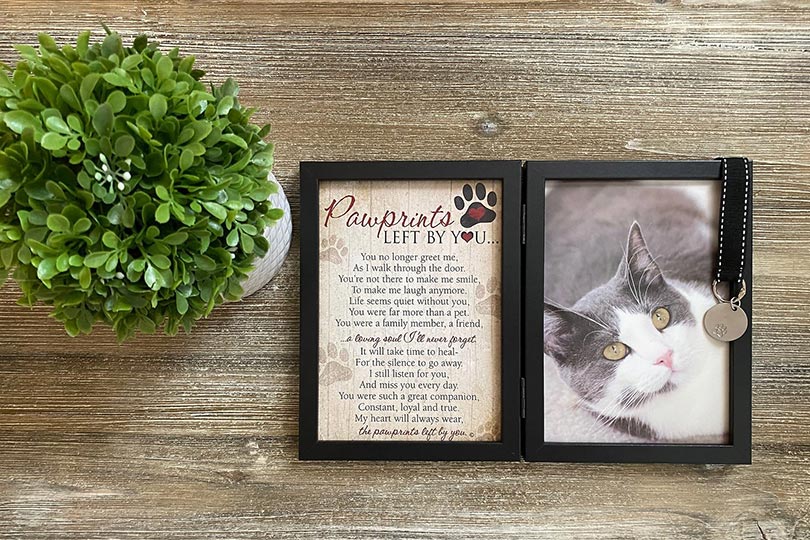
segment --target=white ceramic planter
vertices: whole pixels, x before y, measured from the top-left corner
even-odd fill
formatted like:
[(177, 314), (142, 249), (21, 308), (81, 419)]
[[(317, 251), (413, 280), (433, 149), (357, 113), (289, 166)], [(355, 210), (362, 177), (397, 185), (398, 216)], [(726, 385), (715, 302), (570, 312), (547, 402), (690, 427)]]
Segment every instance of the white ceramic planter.
[(256, 261), (254, 269), (242, 283), (245, 298), (253, 294), (270, 281), (277, 275), (289, 251), (292, 233), (291, 213), (289, 203), (281, 186), (274, 175), (270, 173), (268, 178), (278, 186), (278, 192), (268, 197), (274, 207), (282, 209), (284, 213), (283, 217), (265, 230), (263, 236), (269, 241), (269, 249), (265, 256)]

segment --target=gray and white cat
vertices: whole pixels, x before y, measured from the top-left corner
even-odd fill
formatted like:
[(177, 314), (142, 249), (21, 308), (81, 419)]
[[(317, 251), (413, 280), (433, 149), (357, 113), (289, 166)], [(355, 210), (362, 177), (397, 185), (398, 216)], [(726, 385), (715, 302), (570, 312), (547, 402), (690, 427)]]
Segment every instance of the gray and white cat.
[(709, 288), (714, 251), (712, 228), (714, 222), (693, 197), (679, 189), (648, 184), (631, 186), (583, 184), (552, 189), (547, 197), (545, 274), (544, 353), (555, 360), (560, 376), (579, 397), (579, 405), (592, 413), (602, 424), (649, 440), (726, 442), (728, 435), (728, 347), (708, 337), (702, 327), (703, 313), (715, 303)]

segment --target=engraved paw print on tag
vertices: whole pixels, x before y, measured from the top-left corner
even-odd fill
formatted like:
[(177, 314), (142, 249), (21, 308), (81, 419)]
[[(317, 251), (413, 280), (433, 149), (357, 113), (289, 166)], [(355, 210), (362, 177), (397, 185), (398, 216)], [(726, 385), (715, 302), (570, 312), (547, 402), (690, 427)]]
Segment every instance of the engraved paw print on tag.
[(748, 320), (747, 316), (742, 308), (733, 305), (730, 303), (726, 302), (717, 304), (708, 310), (704, 315), (704, 327), (707, 333), (713, 338), (721, 341), (728, 342), (734, 341), (740, 337), (746, 332), (748, 325)]
[(352, 378), (352, 371), (349, 365), (349, 352), (344, 348), (339, 349), (334, 343), (328, 343), (326, 350), (319, 348), (319, 359), (320, 369), (319, 380), (322, 385), (327, 386), (334, 384), (334, 383), (348, 380)]
[(475, 292), (477, 300), (475, 307), (476, 311), (480, 314), (489, 315), (497, 319), (501, 319), (501, 305), (500, 284), (497, 278), (493, 276), (487, 281), (486, 285), (479, 283), (476, 288)]
[(326, 261), (336, 264), (341, 264), (345, 259), (348, 254), (348, 249), (345, 244), (344, 240), (333, 235), (328, 238), (321, 241), (321, 246), (320, 259)]
[(456, 196), (454, 199), (454, 205), (460, 211), (466, 209), (465, 213), (460, 220), (461, 227), (469, 228), (481, 223), (489, 223), (495, 220), (496, 216), (496, 212), (491, 208), (497, 204), (497, 195), (493, 190), (488, 193), (484, 184), (480, 182), (475, 185), (475, 193), (473, 193), (473, 189), (469, 184), (465, 184), (462, 189), (462, 196)]
[(716, 325), (715, 326), (712, 332), (716, 337), (721, 338), (726, 335), (728, 331), (728, 327), (724, 324), (720, 323)]

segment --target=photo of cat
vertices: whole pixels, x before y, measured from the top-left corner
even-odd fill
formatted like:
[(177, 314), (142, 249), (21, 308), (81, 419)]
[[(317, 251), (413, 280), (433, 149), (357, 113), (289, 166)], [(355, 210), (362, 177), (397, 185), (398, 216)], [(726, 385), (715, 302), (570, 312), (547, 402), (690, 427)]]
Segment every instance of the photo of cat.
[(702, 328), (703, 313), (715, 303), (710, 287), (717, 246), (717, 212), (720, 186), (717, 182), (623, 181), (600, 182), (550, 181), (546, 184), (544, 283), (544, 426), (546, 442), (640, 442), (728, 444), (729, 440), (729, 345), (711, 339)]

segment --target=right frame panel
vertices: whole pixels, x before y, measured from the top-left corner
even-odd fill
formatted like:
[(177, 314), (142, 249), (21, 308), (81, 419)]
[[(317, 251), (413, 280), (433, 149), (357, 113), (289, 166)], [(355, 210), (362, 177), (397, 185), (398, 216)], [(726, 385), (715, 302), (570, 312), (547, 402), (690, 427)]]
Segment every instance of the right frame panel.
[[(711, 196), (720, 184), (720, 161), (571, 161), (563, 162), (529, 162), (526, 166), (526, 215), (524, 323), (525, 430), (524, 457), (530, 461), (735, 463), (751, 463), (751, 325), (741, 339), (721, 347), (703, 332), (701, 311), (713, 301), (708, 288), (716, 254), (716, 205)], [(751, 235), (746, 236), (744, 276), (749, 290), (741, 306), (751, 316)], [(694, 408), (691, 414), (683, 414), (683, 404)], [(558, 384), (565, 393), (555, 393)]]

